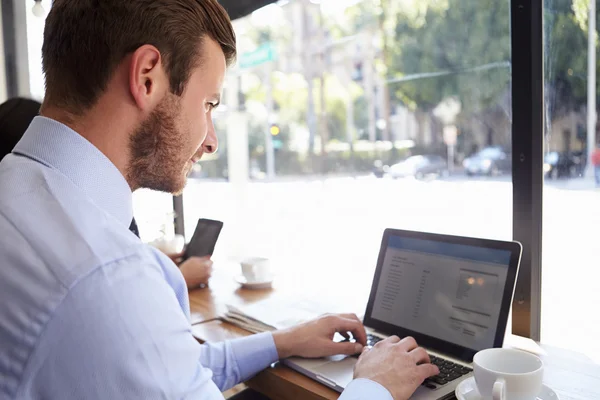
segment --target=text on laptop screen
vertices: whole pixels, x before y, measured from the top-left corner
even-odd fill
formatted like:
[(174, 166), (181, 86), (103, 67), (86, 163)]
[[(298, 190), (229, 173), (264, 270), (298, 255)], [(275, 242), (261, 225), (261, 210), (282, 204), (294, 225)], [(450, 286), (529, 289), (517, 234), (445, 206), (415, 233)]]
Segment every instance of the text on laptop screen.
[(371, 316), (378, 320), (462, 346), (476, 351), (493, 346), (511, 255), (510, 251), (395, 236), (391, 236), (388, 242)]

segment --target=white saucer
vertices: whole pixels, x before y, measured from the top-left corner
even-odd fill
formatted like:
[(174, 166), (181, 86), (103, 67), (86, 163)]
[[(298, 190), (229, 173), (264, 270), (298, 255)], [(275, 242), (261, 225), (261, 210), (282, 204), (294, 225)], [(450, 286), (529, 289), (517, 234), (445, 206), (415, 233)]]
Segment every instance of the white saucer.
[[(469, 377), (463, 381), (459, 384), (455, 391), (456, 396), (458, 400), (484, 400), (477, 388), (474, 377)], [(536, 400), (559, 400), (559, 397), (552, 389), (545, 385), (543, 385), (541, 391), (536, 398)]]
[(248, 281), (244, 275), (240, 274), (235, 277), (235, 281), (240, 284), (243, 288), (250, 289), (267, 289), (272, 287), (273, 275), (270, 275), (268, 279), (260, 281)]

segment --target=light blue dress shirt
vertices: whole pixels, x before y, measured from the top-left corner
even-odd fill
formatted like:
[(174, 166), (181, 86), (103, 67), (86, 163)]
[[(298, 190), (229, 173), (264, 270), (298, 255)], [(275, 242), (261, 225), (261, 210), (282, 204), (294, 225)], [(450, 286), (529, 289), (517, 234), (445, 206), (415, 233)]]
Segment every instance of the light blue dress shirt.
[[(221, 392), (249, 378), (279, 359), (271, 333), (266, 333), (221, 343), (200, 345), (191, 334), (187, 288), (179, 269), (162, 253), (143, 243), (128, 230), (132, 217), (132, 196), (129, 186), (119, 171), (97, 148), (71, 129), (49, 118), (37, 117), (12, 153), (0, 162), (0, 399), (222, 399)], [(389, 391), (371, 380), (360, 379), (351, 383), (341, 399), (391, 399)]]

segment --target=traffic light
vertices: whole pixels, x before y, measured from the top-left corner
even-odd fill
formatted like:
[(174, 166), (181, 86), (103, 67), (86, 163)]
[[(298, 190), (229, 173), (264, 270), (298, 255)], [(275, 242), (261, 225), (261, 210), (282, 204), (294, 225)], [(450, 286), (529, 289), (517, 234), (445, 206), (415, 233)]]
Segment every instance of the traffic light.
[(276, 124), (272, 124), (270, 128), (270, 132), (273, 137), (274, 135), (274, 137), (279, 135), (281, 131), (279, 126)]
[(281, 134), (281, 129), (279, 125), (277, 124), (271, 124), (269, 131), (270, 131), (272, 144), (275, 151), (280, 150), (283, 146), (283, 134)]

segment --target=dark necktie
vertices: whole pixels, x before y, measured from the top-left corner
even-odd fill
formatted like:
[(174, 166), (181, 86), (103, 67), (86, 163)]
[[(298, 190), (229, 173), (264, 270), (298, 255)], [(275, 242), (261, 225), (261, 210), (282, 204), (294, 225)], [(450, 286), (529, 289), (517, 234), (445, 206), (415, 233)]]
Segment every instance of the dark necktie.
[(132, 232), (139, 238), (140, 237), (138, 228), (137, 224), (135, 220), (135, 218), (133, 218), (130, 226), (129, 229)]

